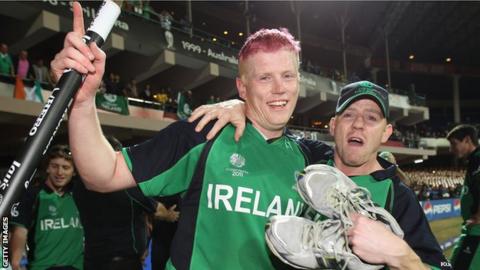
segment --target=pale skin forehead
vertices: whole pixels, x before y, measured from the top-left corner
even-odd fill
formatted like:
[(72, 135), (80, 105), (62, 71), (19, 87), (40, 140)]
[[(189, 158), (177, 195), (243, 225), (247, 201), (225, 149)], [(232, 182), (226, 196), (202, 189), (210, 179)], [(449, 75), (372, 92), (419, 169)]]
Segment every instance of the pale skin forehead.
[[(295, 68), (294, 68), (296, 72), (299, 68), (299, 55), (294, 51), (284, 47), (284, 48), (272, 52), (268, 52), (260, 51), (256, 53), (251, 55), (245, 59), (239, 61), (239, 77), (243, 79), (245, 75), (250, 74), (254, 74), (257, 70), (259, 64), (266, 63), (273, 61), (271, 57), (262, 58), (254, 57), (255, 56), (262, 53), (267, 54), (273, 55), (274, 54), (278, 54), (282, 52), (289, 52), (294, 60)], [(287, 62), (283, 68), (287, 70), (290, 69)]]

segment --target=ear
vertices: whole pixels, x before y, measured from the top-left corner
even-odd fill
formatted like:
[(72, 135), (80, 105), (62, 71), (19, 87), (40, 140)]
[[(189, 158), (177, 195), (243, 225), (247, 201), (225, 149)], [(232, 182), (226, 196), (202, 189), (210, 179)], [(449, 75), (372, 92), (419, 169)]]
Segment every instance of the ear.
[(462, 143), (469, 144), (473, 144), (471, 137), (467, 135), (467, 136), (464, 137), (461, 141)]
[(335, 126), (335, 117), (333, 117), (330, 119), (329, 126), (329, 130), (330, 134), (333, 138), (334, 134)]
[(386, 143), (391, 135), (392, 135), (393, 131), (393, 126), (391, 124), (387, 124), (384, 131), (382, 135), (382, 139), (381, 141), (382, 143)]
[(237, 77), (236, 80), (236, 84), (239, 95), (243, 100), (246, 100), (246, 86), (243, 81), (243, 78), (239, 77)]

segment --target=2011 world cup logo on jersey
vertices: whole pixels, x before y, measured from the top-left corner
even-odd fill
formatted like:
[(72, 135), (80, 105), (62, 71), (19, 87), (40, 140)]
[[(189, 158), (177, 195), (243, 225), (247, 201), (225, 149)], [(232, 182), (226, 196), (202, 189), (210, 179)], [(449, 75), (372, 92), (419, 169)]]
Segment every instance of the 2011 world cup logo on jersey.
[(57, 216), (57, 207), (54, 205), (50, 205), (49, 204), (48, 209), (50, 216), (54, 216), (53, 217)]
[(242, 177), (247, 174), (248, 174), (248, 171), (242, 169), (240, 169), (244, 167), (246, 163), (246, 159), (240, 154), (236, 153), (232, 153), (232, 154), (229, 159), (230, 164), (237, 168), (225, 168), (225, 170), (231, 172), (232, 176), (238, 177)]
[(20, 203), (21, 202), (16, 202), (18, 203), (15, 203), (12, 205), (10, 213), (12, 217), (18, 217), (19, 215), (18, 207)]

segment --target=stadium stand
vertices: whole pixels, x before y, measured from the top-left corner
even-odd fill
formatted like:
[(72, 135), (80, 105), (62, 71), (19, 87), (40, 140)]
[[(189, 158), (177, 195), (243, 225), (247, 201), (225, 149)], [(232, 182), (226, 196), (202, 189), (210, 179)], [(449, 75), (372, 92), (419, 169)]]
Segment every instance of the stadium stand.
[[(329, 25), (321, 15), (314, 15), (313, 3), (304, 3), (304, 11), (315, 26), (324, 25), (318, 32), (306, 24), (302, 33), (302, 59), (299, 103), (289, 126), (295, 135), (333, 144), (328, 128), (328, 120), (333, 114), (339, 89), (349, 81), (369, 78), (384, 86), (389, 86), (383, 45), (384, 39), (378, 32), (377, 25), (389, 25), (391, 36), (391, 69), (394, 87), (390, 87), (391, 119), (395, 126), (395, 132), (382, 149), (394, 153), (400, 165), (411, 164), (415, 160), (425, 161), (416, 167), (404, 170), (413, 181), (412, 187), (428, 214), (440, 214), (451, 205), (451, 216), (428, 216), (433, 222), (458, 216), (458, 200), (465, 172), (461, 165), (452, 162), (448, 153), (448, 142), (443, 138), (454, 123), (460, 121), (472, 123), (478, 121), (478, 97), (468, 91), (463, 92), (458, 101), (462, 100), (462, 116), (455, 120), (452, 115), (452, 78), (459, 74), (467, 78), (459, 85), (463, 90), (478, 85), (478, 72), (467, 59), (475, 45), (454, 49), (443, 47), (444, 51), (456, 51), (462, 61), (454, 64), (436, 63), (428, 55), (441, 55), (430, 46), (431, 53), (423, 49), (424, 58), (419, 57), (420, 63), (402, 59), (407, 53), (399, 44), (410, 44), (410, 34), (416, 31), (426, 33), (435, 22), (429, 17), (422, 23), (416, 22), (411, 25), (401, 22), (409, 14), (442, 14), (450, 11), (465, 19), (453, 21), (462, 36), (476, 36), (461, 27), (471, 17), (463, 14), (472, 14), (480, 8), (469, 5), (445, 4), (444, 11), (438, 11), (435, 4), (409, 3), (360, 3), (351, 9), (362, 7), (376, 15), (371, 18), (391, 17), (365, 23), (361, 29), (352, 27), (347, 43), (342, 45), (338, 39), (328, 39), (338, 35), (337, 30), (325, 30)], [(260, 3), (254, 3), (254, 11), (245, 12), (245, 3), (217, 5), (210, 3), (196, 3), (194, 22), (188, 20), (187, 3), (178, 4), (143, 1), (124, 1), (124, 10), (104, 48), (108, 57), (103, 90), (98, 95), (97, 106), (101, 108), (100, 119), (105, 131), (115, 135), (126, 145), (138, 143), (179, 118), (177, 114), (180, 98), (191, 90), (192, 95), (187, 100), (191, 110), (200, 105), (236, 97), (235, 79), (238, 50), (246, 35), (223, 35), (224, 27), (248, 16), (253, 27), (272, 26), (264, 21), (275, 21)], [(15, 61), (22, 50), (28, 50), (31, 66), (40, 58), (46, 67), (60, 48), (65, 34), (71, 28), (69, 2), (51, 1), (30, 2), (0, 2), (0, 20), (3, 30), (0, 41), (9, 45), (9, 53)], [(41, 102), (47, 100), (53, 87), (48, 77), (43, 77), (38, 85), (30, 76), (19, 83), (11, 74), (0, 74), (0, 122), (4, 131), (0, 136), (0, 173), (4, 173), (20, 147), (31, 125), (42, 108)], [(94, 3), (86, 2), (84, 12), (88, 24), (98, 8)], [(346, 48), (349, 69), (347, 77), (342, 62), (342, 47)], [(291, 7), (277, 2), (278, 9), (293, 18)], [(453, 33), (437, 33), (433, 41), (452, 39)], [(66, 141), (66, 128), (61, 125), (56, 140)], [(24, 100), (13, 98), (16, 89), (28, 92)], [(342, 9), (326, 4), (321, 8), (339, 14)], [(450, 235), (443, 240), (445, 249), (449, 247), (456, 237)], [(415, 34), (416, 45), (429, 43), (419, 34)], [(435, 164), (439, 157), (449, 163), (446, 167)], [(352, 13), (353, 22), (360, 26), (359, 14)], [(372, 43), (367, 51), (366, 41), (360, 36), (371, 37)], [(228, 18), (226, 23), (220, 23), (217, 13)], [(137, 94), (133, 94), (131, 81), (135, 81)], [(453, 41), (441, 46), (461, 46)], [(291, 31), (295, 33), (295, 25), (287, 23)]]
[(406, 175), (413, 181), (411, 188), (414, 190), (417, 196), (420, 201), (451, 198), (459, 198), (465, 174), (465, 169), (428, 168), (430, 169), (421, 168), (423, 169), (415, 169), (405, 170)]

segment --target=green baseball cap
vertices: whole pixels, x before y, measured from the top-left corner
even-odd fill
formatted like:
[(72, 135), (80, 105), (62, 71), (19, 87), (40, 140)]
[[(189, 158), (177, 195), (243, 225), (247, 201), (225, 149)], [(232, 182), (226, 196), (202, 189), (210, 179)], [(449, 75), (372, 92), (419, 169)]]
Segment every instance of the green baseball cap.
[(339, 98), (337, 102), (336, 110), (336, 114), (340, 114), (354, 101), (365, 98), (369, 98), (377, 102), (381, 109), (385, 118), (388, 118), (389, 114), (389, 103), (388, 94), (389, 94), (387, 90), (375, 84), (368, 81), (361, 81), (352, 83), (345, 86), (340, 90), (340, 94)]

